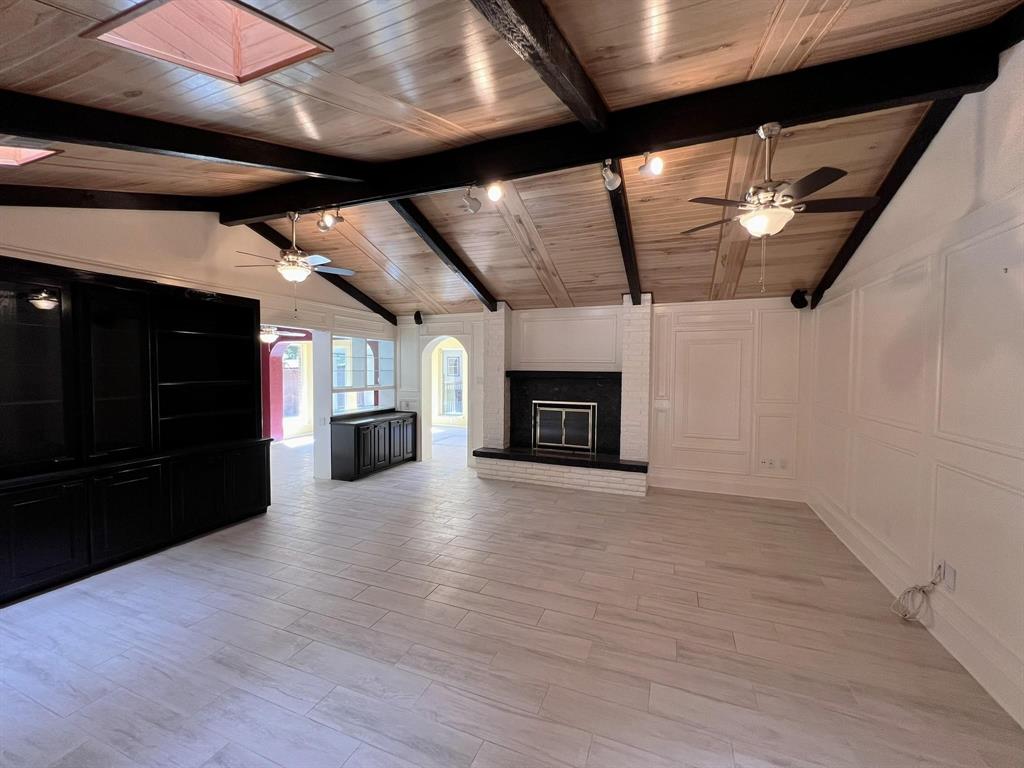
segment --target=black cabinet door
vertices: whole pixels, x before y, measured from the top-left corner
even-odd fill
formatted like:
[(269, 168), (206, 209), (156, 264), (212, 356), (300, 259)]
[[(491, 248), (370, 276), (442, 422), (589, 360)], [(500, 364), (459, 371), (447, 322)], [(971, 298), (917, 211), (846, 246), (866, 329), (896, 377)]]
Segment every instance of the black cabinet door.
[(402, 425), (403, 459), (414, 459), (416, 454), (416, 421), (414, 417), (407, 417)]
[(404, 460), (404, 437), (403, 433), (404, 419), (397, 419), (389, 421), (390, 438), (389, 436), (390, 448), (390, 463), (398, 463)]
[(82, 569), (89, 564), (88, 538), (88, 504), (85, 486), (82, 482), (70, 482), (0, 494), (0, 598), (57, 580)]
[(373, 470), (375, 462), (375, 431), (373, 427), (368, 426), (358, 428), (358, 473), (362, 474), (370, 472)]
[(77, 404), (71, 395), (75, 392), (75, 370), (71, 291), (60, 282), (40, 283), (0, 279), (0, 477), (21, 476), (58, 469), (73, 462), (78, 454)]
[(264, 510), (270, 503), (270, 484), (269, 445), (264, 444), (258, 446), (230, 452), (227, 456), (227, 512), (229, 520), (239, 519)]
[(78, 294), (81, 338), (79, 346), (83, 379), (86, 454), (89, 459), (103, 461), (140, 454), (150, 449), (152, 429), (149, 332), (149, 301), (146, 293), (136, 290), (103, 286), (84, 286)]
[(390, 464), (389, 441), (389, 425), (386, 423), (374, 425), (374, 469), (384, 468)]
[(92, 561), (98, 563), (123, 557), (155, 546), (170, 539), (172, 529), (169, 505), (164, 492), (162, 466), (156, 464), (97, 476), (93, 481), (93, 500), (91, 522)]
[(214, 528), (226, 522), (226, 476), (225, 457), (222, 453), (192, 457), (175, 461), (171, 466), (172, 494), (172, 509), (175, 536), (187, 536)]

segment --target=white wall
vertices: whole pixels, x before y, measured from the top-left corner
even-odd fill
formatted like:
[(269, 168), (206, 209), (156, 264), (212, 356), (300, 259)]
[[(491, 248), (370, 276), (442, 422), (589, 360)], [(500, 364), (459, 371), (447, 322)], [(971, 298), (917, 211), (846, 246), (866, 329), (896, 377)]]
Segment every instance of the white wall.
[(605, 306), (600, 307), (525, 310), (512, 312), (510, 366), (512, 370), (622, 371), (622, 306)]
[[(794, 309), (787, 299), (760, 299), (721, 302), (654, 305), (652, 369), (652, 413), (649, 485), (662, 487), (798, 500), (803, 498), (799, 429), (802, 380), (801, 335), (806, 315)], [(804, 331), (804, 347), (809, 338)]]
[(944, 559), (957, 569), (956, 591), (935, 591), (928, 625), (936, 636), (1016, 719), (1024, 725), (1024, 204), (1024, 154), (1020, 132), (1024, 119), (1024, 46), (1004, 55), (999, 80), (984, 93), (964, 98), (821, 305), (812, 314), (815, 372), (809, 418), (814, 461), (810, 469), (809, 500), (813, 508), (893, 593), (931, 578), (936, 564)]
[(398, 409), (418, 412), (419, 440), (418, 460), (431, 459), (431, 432), (432, 420), (429, 357), (439, 340), (450, 337), (458, 340), (465, 347), (467, 360), (465, 378), (468, 383), (467, 465), (473, 466), (472, 450), (483, 445), (485, 333), (485, 315), (481, 312), (475, 313), (424, 316), (424, 325), (416, 325), (411, 317), (399, 317), (397, 340), (397, 355)]

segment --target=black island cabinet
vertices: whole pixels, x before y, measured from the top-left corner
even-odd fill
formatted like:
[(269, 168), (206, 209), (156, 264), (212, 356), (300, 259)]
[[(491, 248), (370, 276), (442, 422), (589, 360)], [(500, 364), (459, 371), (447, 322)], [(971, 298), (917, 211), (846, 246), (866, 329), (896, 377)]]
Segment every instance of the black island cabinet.
[(416, 458), (416, 412), (391, 410), (347, 416), (335, 416), (331, 422), (331, 479), (352, 481), (381, 470)]
[(270, 501), (269, 440), (262, 439), (259, 352), (259, 303), (254, 300), (0, 257), (0, 605), (266, 511)]

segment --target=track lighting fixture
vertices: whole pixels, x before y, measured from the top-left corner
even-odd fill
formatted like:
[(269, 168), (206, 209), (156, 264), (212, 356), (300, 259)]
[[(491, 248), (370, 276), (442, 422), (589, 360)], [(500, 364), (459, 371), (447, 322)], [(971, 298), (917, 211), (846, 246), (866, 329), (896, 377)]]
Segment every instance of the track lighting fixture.
[(52, 310), (59, 306), (59, 298), (47, 289), (43, 289), (28, 295), (27, 300), (36, 308), (42, 310)]
[(649, 152), (645, 152), (643, 156), (644, 162), (638, 169), (641, 174), (648, 177), (653, 177), (660, 176), (664, 169), (664, 160), (658, 155), (653, 155)]
[(340, 214), (340, 210), (336, 213), (332, 213), (324, 209), (321, 213), (319, 218), (316, 223), (317, 229), (322, 233), (326, 233), (332, 230), (337, 223), (343, 220)]
[(502, 183), (500, 181), (496, 181), (489, 184), (486, 188), (487, 197), (493, 202), (497, 202), (502, 199), (503, 193)]
[(611, 168), (612, 159), (606, 159), (601, 172), (606, 190), (610, 192), (614, 191), (620, 187), (622, 183), (621, 175), (615, 172)]
[(467, 187), (465, 195), (462, 199), (469, 213), (474, 214), (480, 210), (481, 206), (481, 201), (472, 195), (472, 187)]

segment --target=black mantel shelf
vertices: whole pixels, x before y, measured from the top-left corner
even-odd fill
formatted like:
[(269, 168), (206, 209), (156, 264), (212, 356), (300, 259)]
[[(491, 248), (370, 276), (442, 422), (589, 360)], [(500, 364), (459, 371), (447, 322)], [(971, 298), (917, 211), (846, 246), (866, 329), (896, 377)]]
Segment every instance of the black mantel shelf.
[(648, 472), (648, 462), (621, 459), (618, 455), (602, 454), (586, 454), (512, 447), (506, 448), (489, 448), (485, 447), (473, 450), (473, 457), (556, 465), (644, 473)]

